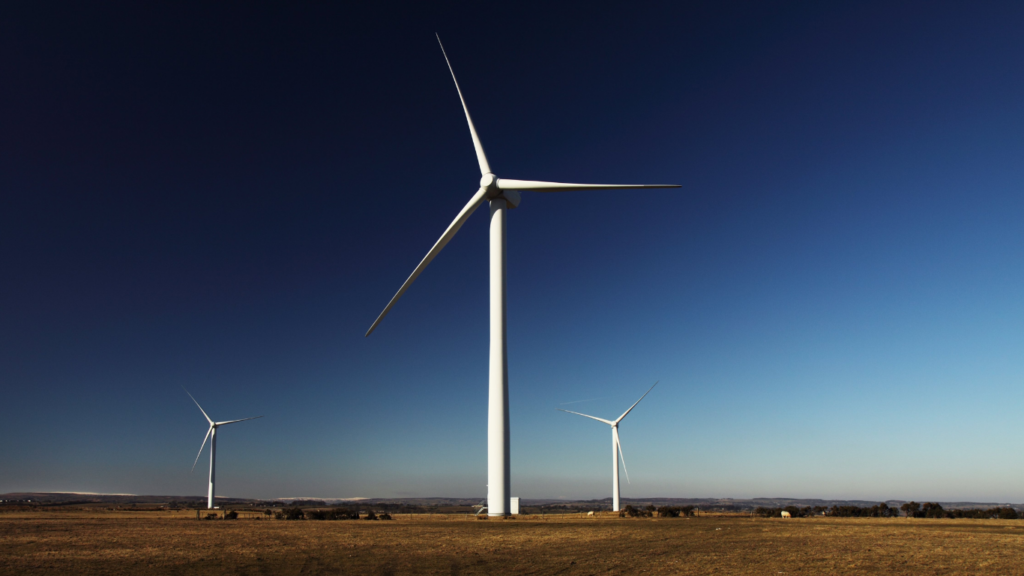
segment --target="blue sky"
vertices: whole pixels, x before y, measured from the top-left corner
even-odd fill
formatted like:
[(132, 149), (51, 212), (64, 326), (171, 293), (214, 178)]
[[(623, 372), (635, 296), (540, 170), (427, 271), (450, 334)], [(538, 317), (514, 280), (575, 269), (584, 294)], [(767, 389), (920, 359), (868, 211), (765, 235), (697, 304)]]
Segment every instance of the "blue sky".
[(710, 3), (583, 11), (527, 5), (349, 8), (324, 6), (104, 7), (7, 6), (0, 22), (0, 126), (0, 384), (4, 399), (0, 491), (44, 490), (184, 494), (205, 493), (205, 463), (188, 473), (206, 427), (182, 385), (218, 420), (265, 414), (266, 418), (223, 429), (218, 446), (218, 493), (254, 497), (484, 496), (486, 480), (487, 218), (475, 214), (368, 339), (362, 334), (476, 188), (479, 173), (458, 99), (433, 34), (441, 33), (494, 170), (501, 177), (571, 181), (680, 183), (681, 190), (532, 194), (508, 218), (508, 303), (513, 495), (596, 499), (610, 495), (610, 435), (604, 425), (555, 411), (559, 407), (615, 418), (656, 380), (662, 382), (621, 426), (630, 479), (623, 496), (742, 497), (768, 496), (1024, 502), (1018, 408), (1024, 405), (1024, 201), (1023, 10), (1013, 3), (960, 6), (930, 3), (774, 4)]

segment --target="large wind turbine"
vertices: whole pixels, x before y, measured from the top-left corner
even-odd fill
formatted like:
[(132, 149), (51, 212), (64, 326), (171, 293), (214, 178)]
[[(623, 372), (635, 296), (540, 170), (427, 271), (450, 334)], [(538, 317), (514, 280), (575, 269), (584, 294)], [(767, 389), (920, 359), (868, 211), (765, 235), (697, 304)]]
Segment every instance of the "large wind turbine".
[(370, 335), (408, 288), (452, 238), (474, 211), (486, 202), (490, 210), (489, 243), (490, 273), (490, 332), (488, 430), (488, 515), (493, 516), (508, 516), (510, 503), (509, 426), (506, 333), (506, 211), (518, 206), (521, 199), (520, 190), (551, 192), (633, 188), (674, 188), (680, 185), (577, 184), (498, 178), (492, 171), (451, 66), (442, 44), (441, 48), (456, 86), (465, 114), (482, 176), (477, 191), (409, 276), (368, 330), (366, 336)]
[(613, 464), (613, 511), (620, 511), (620, 493), (619, 462), (621, 458), (623, 470), (626, 472), (627, 482), (629, 481), (628, 473), (622, 453), (618, 430), (618, 425), (639, 402), (656, 386), (658, 382), (654, 382), (656, 383), (635, 403), (621, 415), (618, 419), (611, 421), (580, 413), (561, 409), (557, 410), (578, 415), (605, 423), (611, 426), (612, 434)]
[(264, 417), (258, 416), (235, 420), (219, 422), (212, 421), (206, 413), (191, 394), (186, 389), (185, 391), (191, 397), (209, 423), (210, 426), (193, 466), (192, 471), (193, 471), (205, 446), (207, 439), (209, 439), (211, 444), (208, 495), (208, 509), (215, 508), (214, 496), (215, 476), (216, 433), (218, 427), (244, 421)]

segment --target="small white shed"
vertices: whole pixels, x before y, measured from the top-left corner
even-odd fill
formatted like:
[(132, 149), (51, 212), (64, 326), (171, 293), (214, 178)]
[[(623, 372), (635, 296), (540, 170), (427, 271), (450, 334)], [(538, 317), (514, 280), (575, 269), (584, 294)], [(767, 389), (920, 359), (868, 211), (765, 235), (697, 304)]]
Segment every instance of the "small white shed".
[(510, 514), (514, 515), (518, 515), (520, 512), (520, 497), (510, 497)]

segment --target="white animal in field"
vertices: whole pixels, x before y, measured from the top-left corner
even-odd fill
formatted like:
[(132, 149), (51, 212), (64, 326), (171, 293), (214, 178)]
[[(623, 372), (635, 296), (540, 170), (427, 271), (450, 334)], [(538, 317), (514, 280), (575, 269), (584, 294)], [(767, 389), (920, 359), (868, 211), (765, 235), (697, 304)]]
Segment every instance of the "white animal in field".
[(791, 518), (791, 513), (787, 511), (782, 511), (781, 513), (781, 517), (784, 518)]
[(595, 515), (593, 511), (589, 511), (587, 515), (589, 517), (593, 517)]

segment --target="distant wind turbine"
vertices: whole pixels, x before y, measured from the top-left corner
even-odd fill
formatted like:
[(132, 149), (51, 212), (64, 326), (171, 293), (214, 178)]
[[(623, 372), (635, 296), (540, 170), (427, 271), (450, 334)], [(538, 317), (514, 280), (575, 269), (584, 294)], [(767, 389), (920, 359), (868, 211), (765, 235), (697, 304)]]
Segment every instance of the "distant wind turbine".
[(643, 396), (621, 415), (618, 419), (611, 421), (588, 415), (558, 408), (558, 410), (569, 413), (578, 415), (605, 423), (611, 426), (612, 433), (613, 463), (613, 511), (620, 511), (620, 491), (619, 464), (620, 458), (627, 478), (627, 482), (629, 482), (628, 471), (625, 464), (618, 433), (618, 425), (643, 398), (656, 386), (658, 382), (656, 382)]
[(544, 192), (578, 191), (633, 188), (676, 188), (680, 185), (577, 184), (498, 178), (492, 171), (451, 66), (442, 45), (442, 50), (456, 86), (465, 114), (482, 176), (477, 191), (406, 280), (368, 330), (366, 336), (370, 335), (415, 280), (453, 237), (474, 211), (487, 202), (490, 210), (489, 245), (490, 269), (490, 339), (489, 362), (488, 447), (488, 492), (487, 499), (489, 516), (507, 516), (510, 509), (509, 421), (506, 331), (506, 211), (518, 207), (521, 201), (520, 190)]
[(258, 416), (229, 421), (217, 422), (213, 421), (206, 413), (191, 394), (185, 389), (186, 393), (191, 397), (209, 423), (210, 426), (205, 437), (193, 466), (192, 471), (193, 471), (205, 446), (207, 439), (209, 439), (211, 444), (208, 496), (208, 509), (215, 509), (215, 498), (214, 494), (215, 480), (216, 431), (218, 427), (244, 421), (264, 417)]

